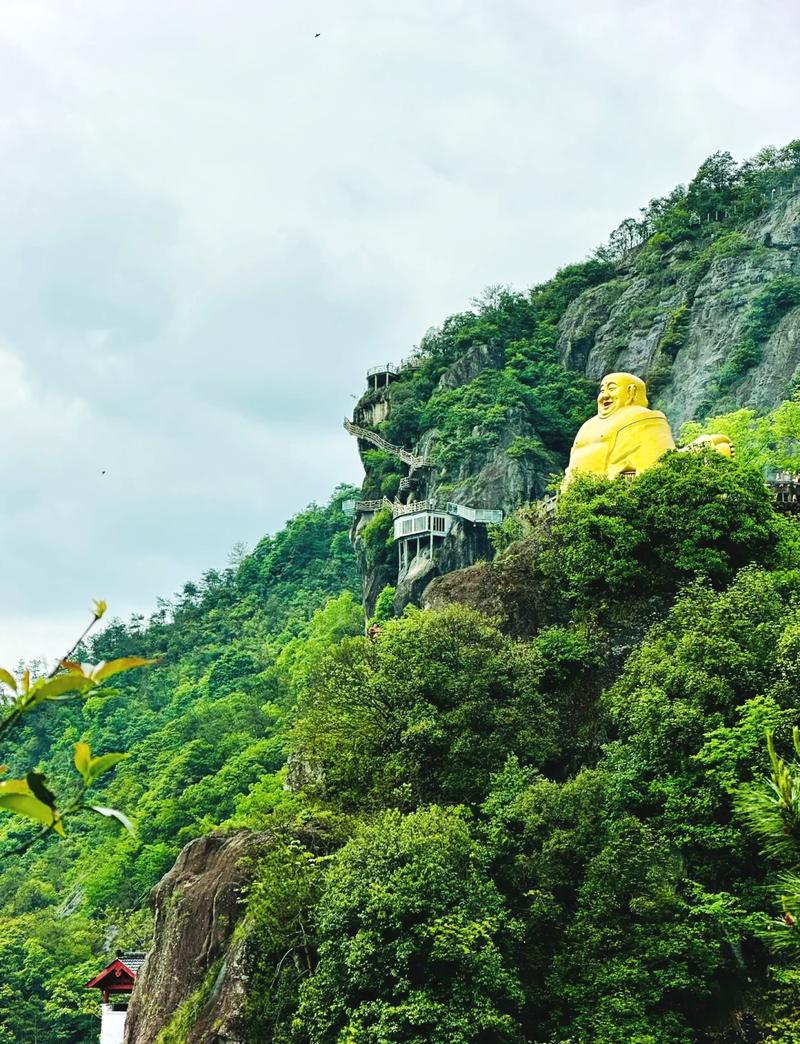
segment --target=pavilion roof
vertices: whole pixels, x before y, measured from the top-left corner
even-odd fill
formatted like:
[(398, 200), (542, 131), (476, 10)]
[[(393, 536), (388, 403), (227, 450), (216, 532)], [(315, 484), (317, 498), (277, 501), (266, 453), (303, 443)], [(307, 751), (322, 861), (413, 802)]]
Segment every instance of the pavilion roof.
[(137, 952), (128, 954), (121, 954), (86, 984), (85, 988), (98, 988), (105, 991), (124, 992), (132, 990), (136, 975), (139, 969), (144, 962), (145, 954)]

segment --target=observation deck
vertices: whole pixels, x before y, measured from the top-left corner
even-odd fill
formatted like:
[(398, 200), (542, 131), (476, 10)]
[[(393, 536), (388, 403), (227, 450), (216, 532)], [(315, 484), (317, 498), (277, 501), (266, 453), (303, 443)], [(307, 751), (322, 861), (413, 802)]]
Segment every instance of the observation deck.
[(403, 358), (399, 364), (390, 362), (379, 364), (368, 369), (366, 374), (368, 387), (372, 391), (377, 391), (388, 386), (394, 380), (398, 378), (403, 370), (420, 368), (424, 360), (424, 356), (418, 352)]

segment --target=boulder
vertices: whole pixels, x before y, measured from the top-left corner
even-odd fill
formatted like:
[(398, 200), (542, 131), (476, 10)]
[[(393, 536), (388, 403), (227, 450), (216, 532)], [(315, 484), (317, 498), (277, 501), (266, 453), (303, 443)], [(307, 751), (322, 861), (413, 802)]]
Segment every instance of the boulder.
[(252, 876), (252, 858), (269, 843), (269, 835), (248, 830), (228, 834), (215, 832), (188, 843), (172, 868), (151, 892), (150, 900), (155, 916), (154, 944), (136, 978), (126, 1022), (125, 1044), (152, 1044), (184, 1003), (193, 1005), (186, 1044), (231, 1044), (242, 1040), (241, 1017), (245, 993), (242, 944), (233, 942), (234, 930), (241, 914), (242, 892)]

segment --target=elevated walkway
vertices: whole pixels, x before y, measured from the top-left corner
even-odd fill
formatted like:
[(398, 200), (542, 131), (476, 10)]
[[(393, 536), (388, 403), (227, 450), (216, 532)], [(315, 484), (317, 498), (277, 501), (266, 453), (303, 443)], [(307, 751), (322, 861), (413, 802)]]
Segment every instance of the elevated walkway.
[(411, 471), (432, 466), (432, 462), (426, 457), (414, 454), (402, 447), (391, 444), (377, 433), (355, 424), (346, 417), (343, 424), (349, 434), (353, 435), (361, 440), (369, 443), (381, 450), (397, 457), (410, 467)]
[(475, 508), (465, 505), (452, 502), (441, 503), (435, 499), (429, 499), (404, 504), (396, 502), (392, 505), (393, 519), (404, 515), (431, 512), (438, 512), (479, 524), (496, 524), (503, 521), (503, 511), (499, 509), (491, 509)]

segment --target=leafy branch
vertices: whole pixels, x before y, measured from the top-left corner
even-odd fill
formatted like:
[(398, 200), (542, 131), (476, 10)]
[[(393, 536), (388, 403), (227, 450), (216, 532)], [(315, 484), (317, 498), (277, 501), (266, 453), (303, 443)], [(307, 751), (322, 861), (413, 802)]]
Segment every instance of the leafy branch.
[[(0, 692), (3, 702), (11, 708), (0, 722), (0, 738), (6, 735), (19, 721), (23, 715), (46, 702), (61, 702), (87, 696), (98, 691), (112, 676), (156, 662), (142, 657), (125, 657), (94, 665), (77, 663), (69, 659), (106, 610), (106, 602), (96, 601), (91, 621), (49, 675), (33, 680), (27, 668), (18, 679), (6, 668), (0, 668)], [(31, 770), (23, 778), (0, 781), (0, 807), (44, 825), (42, 830), (16, 849), (3, 853), (5, 857), (21, 854), (52, 831), (64, 837), (64, 818), (84, 809), (116, 819), (128, 830), (134, 831), (130, 820), (119, 810), (86, 803), (86, 793), (99, 778), (129, 756), (125, 753), (109, 753), (94, 757), (88, 743), (81, 741), (74, 746), (74, 766), (82, 781), (77, 797), (61, 807), (47, 784), (45, 775)]]
[(764, 783), (742, 787), (735, 799), (737, 810), (753, 832), (762, 839), (764, 853), (789, 866), (779, 876), (778, 896), (783, 912), (771, 924), (765, 935), (766, 941), (777, 951), (786, 952), (796, 960), (800, 957), (800, 730), (796, 725), (793, 730), (794, 759), (788, 763), (776, 753), (773, 731), (767, 730), (767, 745), (770, 761), (770, 773)]

